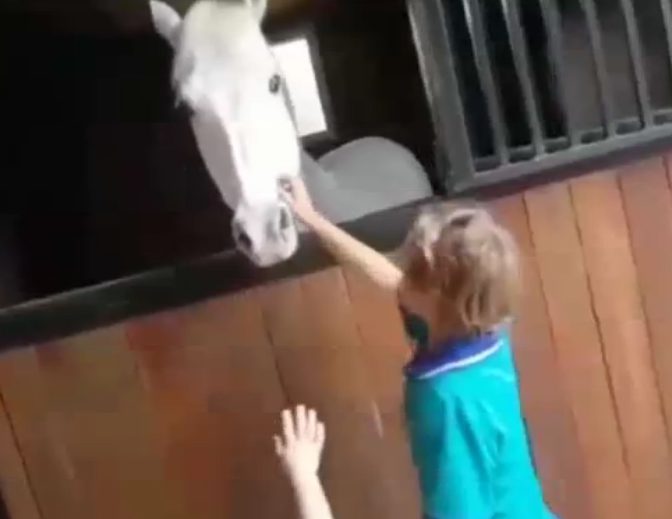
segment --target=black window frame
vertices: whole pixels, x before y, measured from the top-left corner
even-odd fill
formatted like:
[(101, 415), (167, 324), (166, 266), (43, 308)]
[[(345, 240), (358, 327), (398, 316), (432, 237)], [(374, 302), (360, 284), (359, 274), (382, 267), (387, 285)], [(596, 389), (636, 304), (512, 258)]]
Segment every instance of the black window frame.
[[(513, 181), (567, 171), (571, 168), (581, 171), (585, 167), (621, 161), (672, 145), (672, 109), (658, 115), (663, 122), (654, 121), (649, 102), (640, 100), (642, 129), (634, 132), (628, 126), (633, 122), (606, 118), (604, 132), (608, 135), (602, 140), (592, 129), (579, 135), (570, 130), (565, 138), (539, 140), (539, 136), (533, 137), (529, 159), (511, 160), (494, 164), (473, 156), (467, 128), (467, 116), (463, 106), (452, 43), (451, 29), (444, 21), (446, 17), (442, 0), (407, 0), (409, 16), (436, 137), (435, 150), (437, 172), (448, 194), (461, 194)], [(672, 64), (672, 7), (661, 0), (664, 26), (667, 32), (670, 58)], [(636, 36), (628, 42), (630, 53), (634, 56), (641, 51)], [(621, 6), (630, 6), (631, 10), (623, 13), (631, 24), (633, 0), (621, 0)], [(519, 18), (510, 30), (509, 35), (522, 31)], [(644, 79), (636, 73), (634, 79), (641, 94)], [(590, 7), (594, 8), (594, 0), (580, 0), (590, 13)], [(547, 0), (542, 4), (557, 8), (557, 0)], [(598, 63), (605, 58), (593, 49), (594, 58)], [(520, 0), (511, 0), (518, 8)], [(460, 0), (466, 3), (478, 0)], [(490, 113), (490, 124), (494, 119)]]
[(319, 43), (314, 25), (308, 22), (288, 29), (271, 31), (267, 37), (270, 45), (273, 46), (294, 40), (303, 39), (307, 41), (318, 90), (326, 125), (326, 130), (307, 135), (300, 138), (304, 148), (323, 147), (331, 143), (336, 142), (338, 133), (335, 124), (336, 119), (333, 114), (329, 93), (319, 48)]

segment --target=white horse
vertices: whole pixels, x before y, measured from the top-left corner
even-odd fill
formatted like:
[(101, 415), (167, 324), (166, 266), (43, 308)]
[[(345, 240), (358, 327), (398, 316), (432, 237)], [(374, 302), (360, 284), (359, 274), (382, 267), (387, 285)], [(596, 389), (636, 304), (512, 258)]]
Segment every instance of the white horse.
[(175, 52), (172, 77), (176, 95), (192, 109), (191, 124), (204, 162), (226, 204), (233, 210), (232, 233), (238, 248), (258, 266), (270, 266), (288, 258), (296, 251), (298, 239), (297, 226), (278, 192), (279, 181), (302, 174), (317, 206), (334, 221), (342, 222), (431, 195), (427, 174), (408, 150), (388, 140), (377, 138), (361, 139), (329, 153), (318, 163), (302, 152), (293, 122), (292, 108), (284, 85), (282, 73), (260, 27), (266, 8), (266, 0), (201, 0), (192, 5), (182, 20), (173, 8), (158, 0), (151, 0), (150, 5), (155, 28), (171, 45)]

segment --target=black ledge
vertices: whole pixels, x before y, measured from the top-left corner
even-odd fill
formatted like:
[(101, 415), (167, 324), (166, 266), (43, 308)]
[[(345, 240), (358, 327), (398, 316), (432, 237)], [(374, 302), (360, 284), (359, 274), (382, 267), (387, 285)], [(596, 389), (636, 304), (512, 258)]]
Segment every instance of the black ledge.
[[(13, 348), (40, 343), (133, 318), (185, 305), (209, 298), (246, 289), (290, 277), (313, 272), (334, 263), (322, 249), (313, 235), (302, 236), (300, 248), (293, 258), (275, 267), (264, 269), (257, 268), (234, 249), (186, 263), (149, 271), (117, 280), (19, 304), (0, 311), (0, 352)], [(391, 249), (399, 244), (421, 201), (415, 204), (396, 208), (367, 216), (343, 226), (352, 234), (382, 250)]]

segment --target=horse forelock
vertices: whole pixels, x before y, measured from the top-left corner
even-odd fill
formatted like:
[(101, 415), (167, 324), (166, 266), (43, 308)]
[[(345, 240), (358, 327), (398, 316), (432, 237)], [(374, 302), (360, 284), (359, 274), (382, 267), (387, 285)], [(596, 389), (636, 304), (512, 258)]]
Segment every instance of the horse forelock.
[(201, 0), (192, 6), (185, 17), (182, 26), (178, 39), (173, 69), (173, 82), (179, 85), (193, 69), (198, 59), (213, 60), (225, 55), (230, 55), (234, 56), (241, 53), (240, 44), (252, 33), (260, 33), (259, 23), (247, 3), (242, 0)]

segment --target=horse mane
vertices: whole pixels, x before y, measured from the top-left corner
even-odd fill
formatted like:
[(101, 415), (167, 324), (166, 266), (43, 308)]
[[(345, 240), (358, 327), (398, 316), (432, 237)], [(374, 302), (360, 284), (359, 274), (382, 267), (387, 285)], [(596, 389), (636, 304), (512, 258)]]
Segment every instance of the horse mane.
[(192, 7), (185, 17), (177, 46), (173, 67), (173, 84), (178, 85), (193, 69), (195, 56), (201, 56), (205, 59), (214, 59), (218, 56), (229, 52), (242, 40), (244, 35), (253, 30), (259, 31), (259, 24), (247, 0), (201, 0)]

